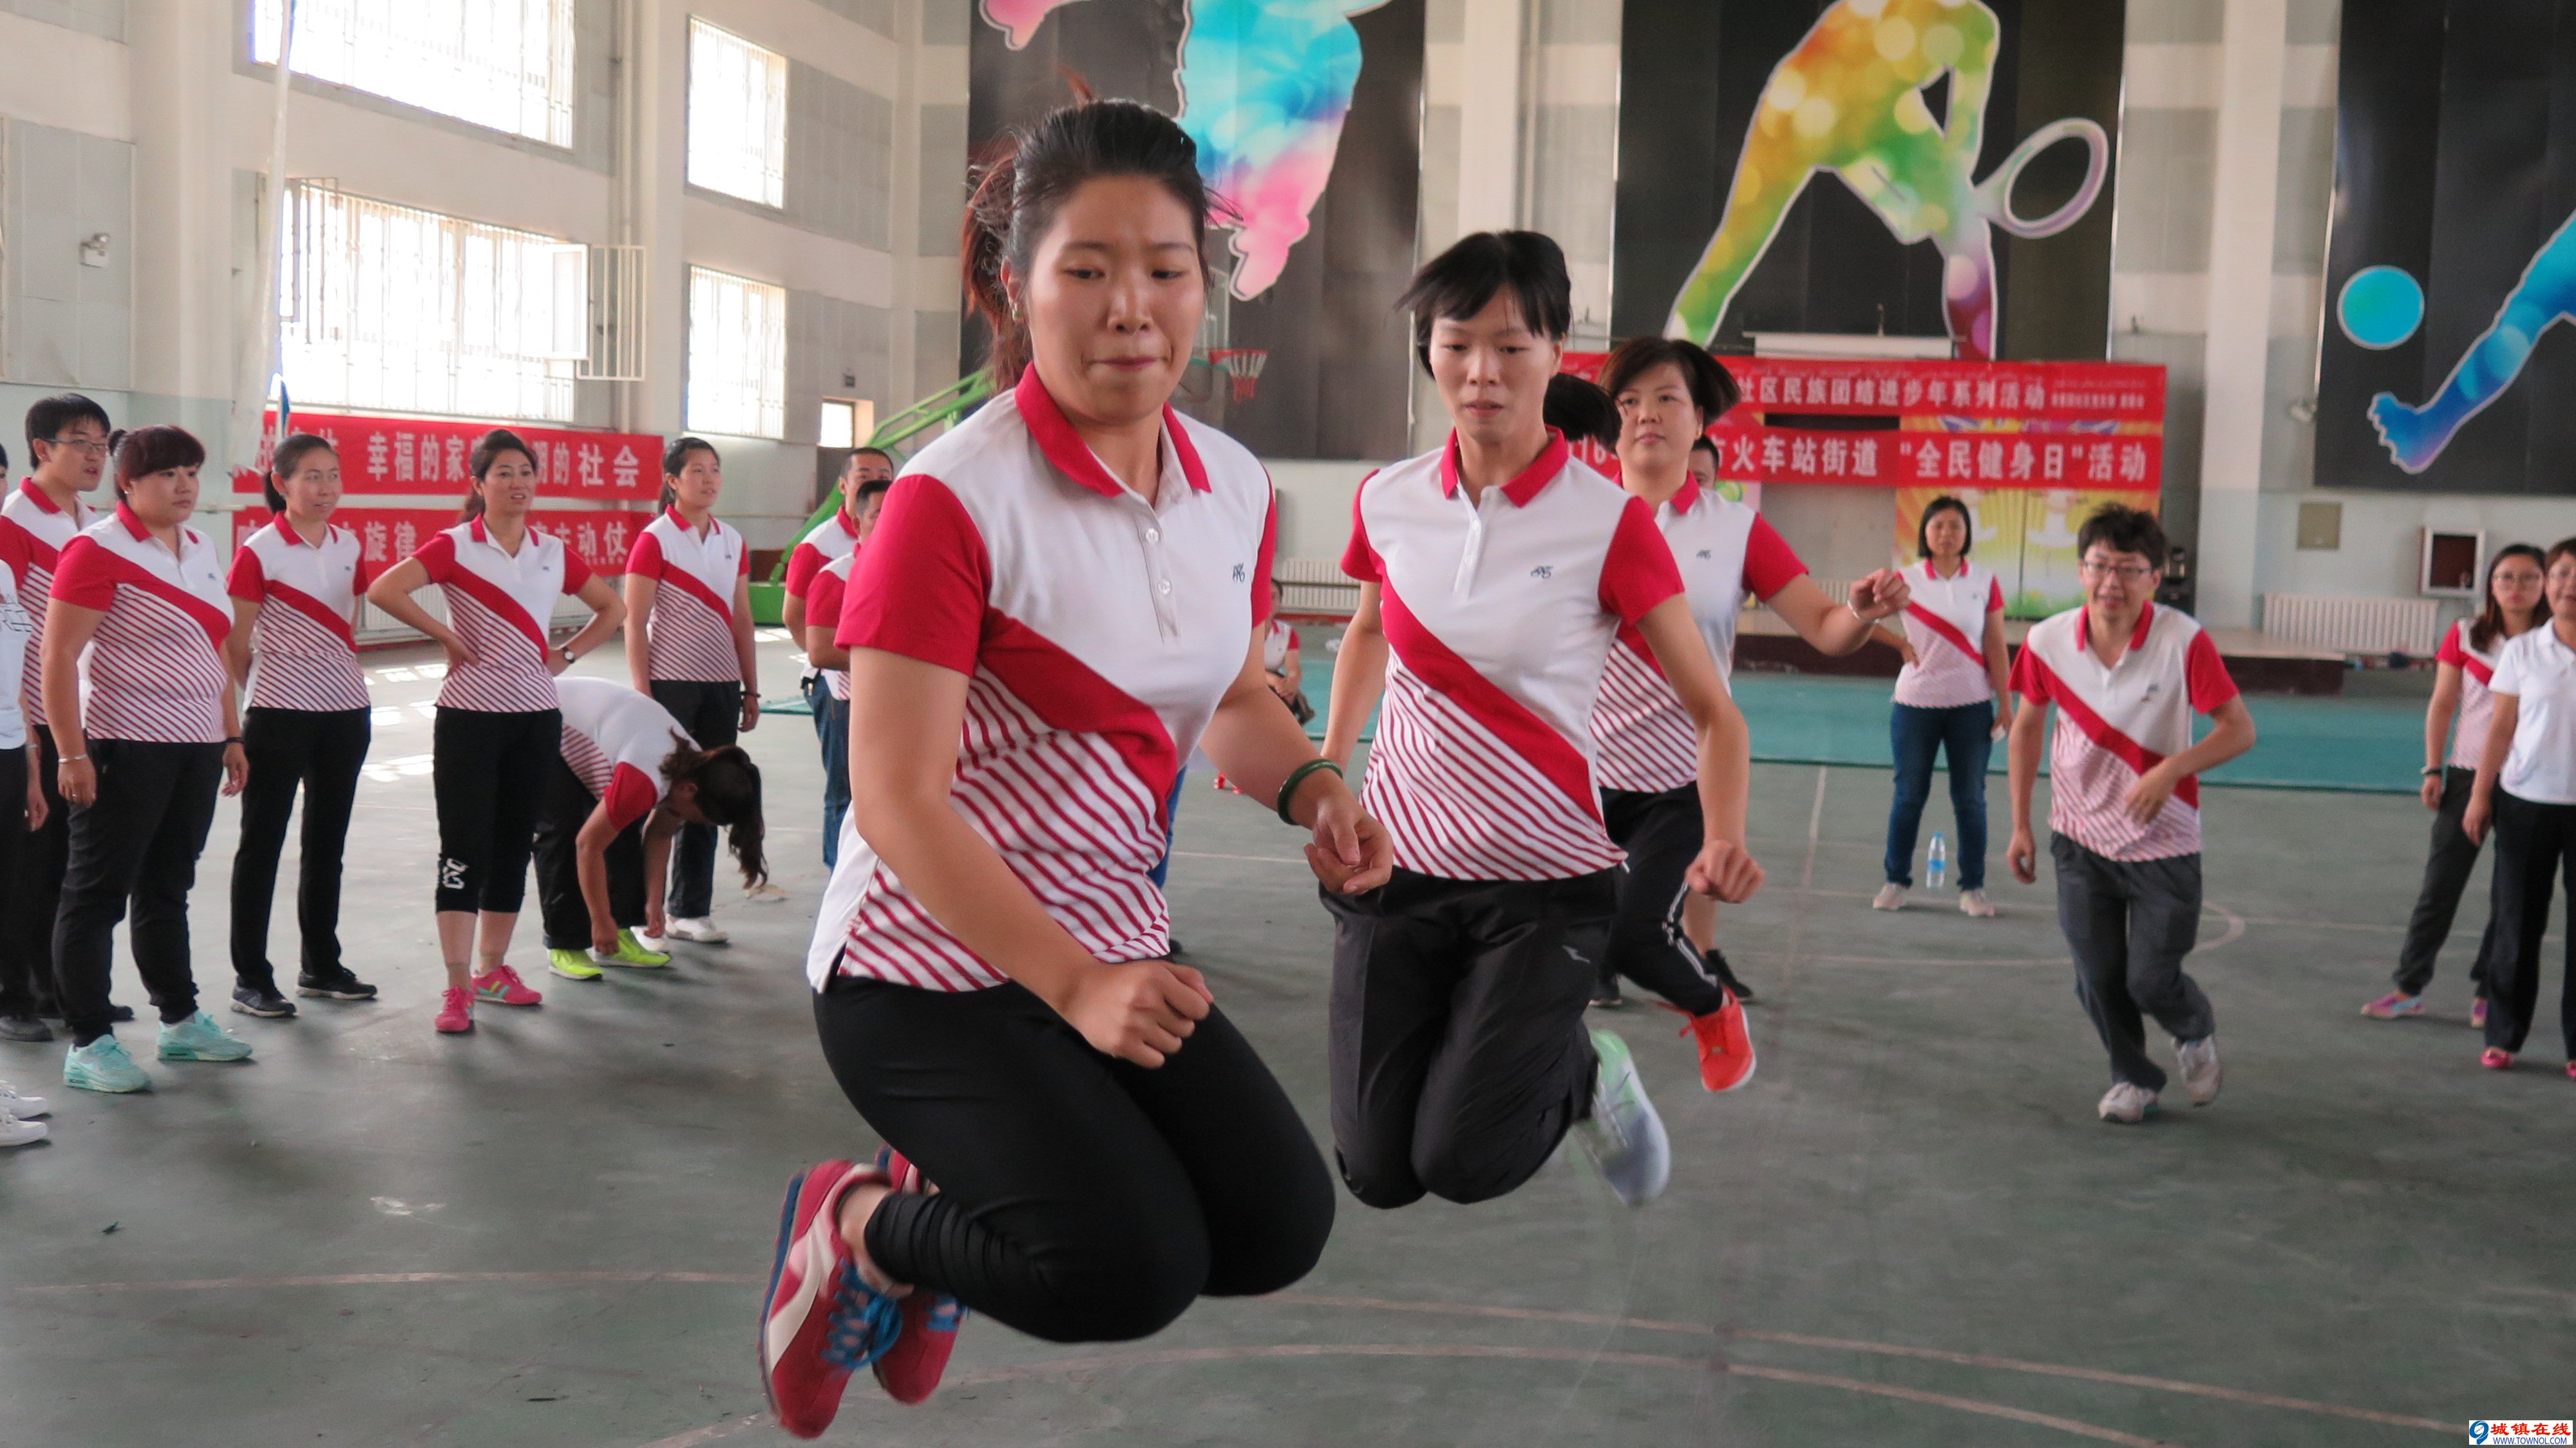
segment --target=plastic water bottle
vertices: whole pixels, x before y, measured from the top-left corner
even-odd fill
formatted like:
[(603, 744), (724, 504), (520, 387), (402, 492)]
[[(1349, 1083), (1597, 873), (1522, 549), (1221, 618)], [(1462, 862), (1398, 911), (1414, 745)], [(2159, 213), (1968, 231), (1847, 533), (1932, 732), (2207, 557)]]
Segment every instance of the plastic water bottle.
[(1946, 843), (1943, 833), (1936, 831), (1931, 838), (1927, 854), (1926, 887), (1934, 892), (1943, 889), (1946, 881), (1947, 865), (1947, 854)]

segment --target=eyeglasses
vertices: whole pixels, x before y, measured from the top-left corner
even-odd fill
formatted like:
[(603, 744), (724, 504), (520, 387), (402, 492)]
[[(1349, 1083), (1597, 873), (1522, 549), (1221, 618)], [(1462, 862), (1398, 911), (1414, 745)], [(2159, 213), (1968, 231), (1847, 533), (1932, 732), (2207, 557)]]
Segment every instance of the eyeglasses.
[(2085, 576), (2097, 578), (2108, 576), (2116, 576), (2122, 583), (2133, 584), (2141, 582), (2157, 570), (2137, 565), (2111, 565), (2088, 559), (2080, 562), (2079, 569)]
[(75, 448), (95, 456), (103, 456), (107, 454), (111, 444), (105, 439), (90, 439), (67, 437), (55, 437), (36, 440), (62, 447)]

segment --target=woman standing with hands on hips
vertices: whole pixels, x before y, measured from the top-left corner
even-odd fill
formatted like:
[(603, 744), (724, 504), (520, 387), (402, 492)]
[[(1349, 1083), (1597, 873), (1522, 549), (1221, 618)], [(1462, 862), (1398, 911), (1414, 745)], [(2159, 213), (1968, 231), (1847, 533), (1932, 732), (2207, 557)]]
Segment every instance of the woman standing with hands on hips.
[(1334, 1215), (1331, 1180), (1287, 1096), (1196, 971), (1169, 961), (1169, 912), (1150, 875), (1164, 848), (1164, 801), (1193, 747), (1312, 836), (1306, 855), (1327, 889), (1368, 890), (1387, 877), (1387, 842), (1267, 686), (1260, 652), (1276, 511), (1266, 474), (1246, 448), (1169, 408), (1206, 305), (1201, 246), (1210, 206), (1192, 142), (1171, 119), (1131, 102), (1102, 100), (1050, 113), (985, 168), (970, 200), (961, 253), (969, 294), (995, 334), (996, 399), (908, 461), (847, 590), (836, 635), (849, 657), (852, 801), (808, 963), (823, 1050), (847, 1097), (890, 1146), (874, 1167), (827, 1159), (790, 1183), (759, 1350), (779, 1423), (802, 1437), (828, 1426), (851, 1370), (867, 1364), (896, 1399), (919, 1402), (935, 1388), (966, 1309), (1049, 1341), (1126, 1340), (1157, 1332), (1201, 1296), (1271, 1293), (1301, 1278), (1316, 1262)]
[(1969, 560), (1974, 519), (1966, 502), (1946, 494), (1925, 504), (1918, 528), (1919, 561), (1903, 570), (1911, 594), (1896, 643), (1904, 661), (1894, 689), (1890, 720), (1895, 782), (1884, 863), (1885, 882), (1871, 903), (1875, 909), (1900, 910), (1913, 883), (1914, 849), (1936, 755), (1946, 754), (1958, 847), (1959, 910), (1977, 918), (1996, 914), (1984, 891), (1987, 842), (1986, 778), (1994, 742), (2009, 730), (2009, 658), (2004, 629), (2004, 601), (1997, 575)]
[(240, 793), (248, 772), (232, 685), (221, 649), (232, 626), (221, 554), (187, 522), (198, 502), (203, 446), (183, 429), (154, 425), (112, 440), (118, 506), (63, 548), (52, 583), (43, 654), (43, 699), (59, 753), (59, 790), (70, 808), (69, 857), (55, 929), (55, 954), (65, 1021), (73, 1037), (64, 1078), (74, 1088), (119, 1093), (147, 1089), (151, 1081), (113, 1036), (108, 992), (115, 926), (131, 906), (130, 944), (161, 1023), (156, 1054), (168, 1061), (235, 1061), (252, 1052), (198, 1007), (191, 966), (186, 902), (219, 794)]
[[(514, 433), (496, 428), (476, 443), (463, 521), (435, 535), (370, 585), (368, 601), (441, 645), (449, 659), (434, 726), (433, 783), (440, 836), (434, 907), (448, 981), (434, 1028), (449, 1035), (472, 1030), (474, 1002), (531, 1007), (543, 1001), (505, 961), (524, 896), (538, 812), (560, 750), (562, 719), (553, 678), (617, 630), (625, 612), (615, 593), (558, 539), (529, 527), (539, 477), (532, 450)], [(565, 645), (550, 644), (549, 625), (557, 598), (576, 595), (594, 615)], [(434, 583), (442, 588), (450, 619), (436, 620), (412, 595)]]

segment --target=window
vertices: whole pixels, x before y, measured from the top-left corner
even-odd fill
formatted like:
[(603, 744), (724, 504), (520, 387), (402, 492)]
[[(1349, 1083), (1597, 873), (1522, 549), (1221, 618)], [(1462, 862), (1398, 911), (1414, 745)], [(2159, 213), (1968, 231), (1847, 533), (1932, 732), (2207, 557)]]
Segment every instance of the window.
[[(573, 0), (298, 0), (292, 61), (295, 72), (564, 148), (573, 143)], [(273, 65), (278, 51), (281, 0), (256, 0), (253, 13), (253, 58)]]
[(571, 418), (587, 278), (585, 248), (537, 235), (371, 200), (305, 182), (291, 187), (283, 246), (281, 299), (284, 369), (297, 402), (395, 410), (563, 421)]
[(686, 180), (691, 184), (771, 207), (783, 207), (786, 149), (787, 59), (693, 17), (690, 22), (688, 75)]
[(817, 444), (824, 448), (850, 449), (862, 445), (875, 431), (874, 402), (863, 399), (826, 398), (822, 401)]
[(700, 267), (689, 268), (688, 371), (685, 394), (685, 424), (691, 431), (777, 438), (783, 436), (785, 411), (786, 292), (783, 288)]

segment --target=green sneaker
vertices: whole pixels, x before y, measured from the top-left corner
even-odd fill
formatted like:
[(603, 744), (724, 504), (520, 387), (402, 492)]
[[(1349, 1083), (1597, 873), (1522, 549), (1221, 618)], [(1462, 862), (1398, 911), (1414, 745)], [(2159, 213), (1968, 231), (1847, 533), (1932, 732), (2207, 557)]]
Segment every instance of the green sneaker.
[(578, 949), (550, 949), (548, 953), (550, 973), (577, 981), (597, 980), (602, 974), (601, 970), (592, 964), (588, 952)]
[(1639, 1206), (1661, 1194), (1670, 1179), (1670, 1145), (1665, 1129), (1645, 1092), (1625, 1041), (1610, 1031), (1595, 1029), (1589, 1035), (1598, 1059), (1591, 1117), (1577, 1124), (1577, 1133), (1615, 1195), (1627, 1206)]
[(74, 1047), (66, 1057), (64, 1079), (67, 1085), (79, 1089), (109, 1093), (127, 1093), (148, 1090), (152, 1080), (133, 1060), (114, 1036), (103, 1036), (86, 1047)]
[(620, 929), (617, 936), (618, 948), (614, 953), (593, 955), (596, 961), (603, 964), (643, 969), (667, 968), (672, 958), (669, 954), (646, 949), (630, 929)]
[(230, 1062), (245, 1059), (252, 1055), (252, 1045), (228, 1033), (201, 1009), (186, 1020), (175, 1024), (165, 1023), (160, 1027), (157, 1052), (160, 1059), (170, 1061)]

